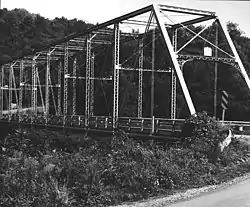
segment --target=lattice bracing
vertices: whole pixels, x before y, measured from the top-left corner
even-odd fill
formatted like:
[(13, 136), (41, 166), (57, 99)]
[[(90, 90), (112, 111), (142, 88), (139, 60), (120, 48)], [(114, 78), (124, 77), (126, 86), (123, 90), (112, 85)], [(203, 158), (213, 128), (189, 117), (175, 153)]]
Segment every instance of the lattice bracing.
[(12, 88), (13, 90), (12, 86), (12, 82), (13, 78), (12, 80), (13, 72), (13, 65), (10, 66), (9, 75), (9, 93), (8, 108), (9, 120), (11, 120), (12, 110), (11, 111), (12, 106), (11, 108), (12, 104), (12, 92), (13, 92)]
[[(24, 85), (23, 81), (24, 77), (23, 79), (24, 71), (23, 72), (24, 68), (24, 64), (22, 59), (19, 67), (20, 67), (19, 85), (20, 90), (19, 93), (19, 106), (18, 104), (19, 112), (22, 108), (23, 104), (23, 85)], [(21, 119), (20, 112), (19, 114), (19, 120)]]
[(57, 94), (58, 92), (58, 96), (57, 105), (58, 103), (57, 107), (58, 111), (58, 115), (61, 115), (62, 111), (61, 113), (61, 101), (62, 85), (61, 81), (62, 77), (62, 61), (59, 62), (58, 71), (58, 89)]
[[(73, 99), (72, 110), (72, 114), (75, 115), (76, 115), (76, 78), (73, 78)], [(77, 58), (75, 56), (73, 64), (73, 76), (76, 77), (77, 62)]]
[(114, 63), (113, 68), (114, 66), (114, 73), (113, 78), (114, 84), (113, 82), (114, 87), (113, 92), (113, 129), (117, 129), (117, 122), (119, 114), (118, 115), (119, 109), (118, 111), (119, 97), (119, 74), (120, 76), (119, 69), (119, 59), (120, 41), (120, 36), (119, 25), (117, 22), (114, 26)]
[(90, 115), (93, 116), (94, 114), (94, 88), (95, 84), (94, 77), (95, 61), (94, 62), (95, 58), (94, 52), (91, 57), (91, 64), (90, 79)]
[[(36, 76), (36, 57), (34, 57), (32, 61), (32, 94), (31, 105), (33, 116), (36, 115), (37, 102), (37, 98), (36, 94), (37, 92), (36, 79), (37, 81)], [(33, 121), (33, 118), (32, 119)]]
[(45, 82), (46, 86), (45, 91), (45, 107), (46, 121), (49, 114), (49, 110), (50, 106), (49, 101), (50, 93), (49, 89), (50, 91), (49, 84), (50, 71), (51, 63), (51, 55), (49, 51), (47, 54), (47, 59), (46, 74)]
[(65, 43), (64, 54), (64, 86), (63, 90), (64, 94), (63, 101), (64, 105), (63, 109), (64, 121), (64, 125), (66, 121), (66, 118), (68, 110), (68, 78), (67, 80), (68, 72), (68, 59), (69, 57), (68, 42)]
[[(176, 86), (177, 88), (176, 74), (174, 68), (172, 68), (171, 73), (171, 119), (175, 119), (176, 117), (176, 89), (177, 91)], [(178, 29), (174, 29), (173, 31), (173, 35), (172, 39), (173, 49), (176, 53), (177, 49), (177, 33)]]
[(138, 118), (141, 118), (142, 116), (142, 112), (143, 114), (142, 110), (143, 94), (143, 39), (140, 39), (139, 42), (139, 81), (138, 86), (139, 84), (138, 91)]
[(91, 40), (89, 35), (86, 40), (86, 58), (86, 81), (85, 88), (86, 86), (85, 93), (85, 125), (87, 128), (89, 124), (90, 108), (90, 81), (91, 63)]

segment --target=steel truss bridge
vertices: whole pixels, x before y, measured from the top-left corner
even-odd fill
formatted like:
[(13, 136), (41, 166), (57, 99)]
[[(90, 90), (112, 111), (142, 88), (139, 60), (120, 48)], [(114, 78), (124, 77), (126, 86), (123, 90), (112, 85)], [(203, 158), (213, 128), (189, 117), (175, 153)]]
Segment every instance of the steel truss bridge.
[[(217, 63), (229, 64), (237, 69), (250, 89), (250, 80), (240, 58), (225, 26), (214, 12), (163, 5), (157, 5), (153, 4), (103, 23), (94, 26), (79, 34), (70, 35), (39, 50), (16, 59), (2, 66), (0, 73), (0, 100), (1, 122), (36, 126), (62, 128), (71, 128), (79, 130), (97, 130), (114, 132), (118, 130), (139, 134), (166, 136), (180, 131), (183, 120), (177, 118), (176, 110), (177, 78), (190, 113), (195, 115), (196, 111), (183, 75), (183, 65), (189, 61), (209, 61), (214, 62), (217, 74)], [(156, 74), (168, 75), (171, 79), (171, 96), (169, 117), (161, 118), (155, 116), (154, 109), (154, 86)], [(127, 72), (136, 74), (136, 88), (138, 94), (136, 111), (133, 116), (126, 117), (121, 114), (121, 74)], [(97, 113), (95, 109), (96, 89), (97, 82), (109, 82), (112, 86), (112, 95), (106, 103), (113, 110), (105, 115)], [(213, 49), (213, 54), (209, 56), (188, 54), (185, 50), (198, 37)], [(145, 117), (143, 111), (144, 74), (151, 74), (151, 94), (150, 98), (151, 104), (150, 116)], [(216, 26), (215, 36), (217, 40), (213, 43), (200, 35), (209, 27), (208, 22)], [(181, 28), (187, 30), (194, 35), (181, 46), (178, 41), (178, 32)], [(222, 32), (230, 49), (226, 50), (218, 47), (218, 31)], [(199, 33), (195, 32), (188, 26), (203, 23), (207, 24)], [(157, 43), (159, 38), (165, 54), (157, 54)], [(230, 124), (248, 126), (250, 124), (242, 122), (234, 122)], [(159, 56), (163, 56), (167, 63), (159, 64)], [(133, 47), (128, 55), (123, 50), (127, 47)], [(105, 58), (99, 58), (100, 53), (104, 54)], [(176, 19), (178, 15), (187, 19)], [(83, 99), (83, 103), (79, 104), (79, 99)], [(215, 100), (216, 98), (216, 82), (215, 84)], [(83, 89), (79, 92), (79, 84)]]

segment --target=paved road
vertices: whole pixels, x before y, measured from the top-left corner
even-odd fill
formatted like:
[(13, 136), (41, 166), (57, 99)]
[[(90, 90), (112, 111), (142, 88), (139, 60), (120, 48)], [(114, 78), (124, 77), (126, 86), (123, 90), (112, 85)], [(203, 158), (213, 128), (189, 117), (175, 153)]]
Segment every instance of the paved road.
[(250, 207), (250, 179), (246, 180), (238, 183), (227, 188), (223, 188), (210, 193), (207, 193), (189, 200), (183, 201), (178, 202), (167, 206), (170, 207)]

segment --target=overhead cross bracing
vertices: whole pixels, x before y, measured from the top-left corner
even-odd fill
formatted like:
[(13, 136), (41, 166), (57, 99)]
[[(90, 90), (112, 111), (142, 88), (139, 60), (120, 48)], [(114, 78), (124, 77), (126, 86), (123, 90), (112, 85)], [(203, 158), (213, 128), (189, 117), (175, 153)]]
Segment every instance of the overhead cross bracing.
[[(30, 54), (17, 58), (1, 67), (1, 110), (3, 114), (7, 114), (6, 119), (11, 122), (15, 119), (13, 105), (18, 109), (17, 122), (34, 124), (55, 125), (62, 127), (72, 126), (89, 130), (93, 128), (103, 128), (113, 130), (125, 129), (130, 130), (135, 129), (149, 134), (162, 133), (172, 127), (174, 122), (179, 118), (177, 108), (180, 108), (177, 95), (178, 88), (180, 88), (190, 114), (196, 114), (195, 105), (189, 91), (184, 75), (185, 63), (192, 61), (208, 61), (218, 63), (225, 63), (236, 67), (250, 89), (250, 81), (233, 43), (224, 24), (214, 12), (163, 5), (150, 5), (106, 22), (96, 25), (81, 33), (68, 36)], [(159, 98), (155, 93), (156, 81), (159, 79), (170, 83), (162, 97), (166, 99), (164, 106), (166, 114), (157, 114), (157, 102)], [(205, 31), (209, 29), (211, 25), (216, 25), (228, 43), (227, 47), (219, 47), (218, 42), (214, 42), (203, 35)], [(212, 48), (212, 56), (203, 55), (203, 48), (198, 48), (195, 53), (190, 54), (190, 49), (197, 38), (203, 41), (204, 45)], [(189, 34), (185, 42), (180, 42), (178, 37), (186, 32)], [(196, 31), (189, 25), (196, 25), (205, 24), (205, 26), (200, 27), (200, 31)], [(30, 114), (24, 114), (22, 108), (30, 108)], [(130, 91), (136, 91), (137, 96), (131, 96)], [(37, 109), (42, 108), (42, 112)]]

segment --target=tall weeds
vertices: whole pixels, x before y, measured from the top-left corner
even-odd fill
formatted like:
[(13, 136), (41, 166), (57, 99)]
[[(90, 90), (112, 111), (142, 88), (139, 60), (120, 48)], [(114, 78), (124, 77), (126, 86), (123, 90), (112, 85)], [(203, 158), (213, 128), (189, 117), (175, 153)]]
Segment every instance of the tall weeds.
[(126, 201), (132, 201), (164, 194), (169, 194), (176, 190), (219, 183), (249, 171), (250, 167), (250, 162), (244, 158), (248, 150), (240, 143), (235, 140), (218, 159), (216, 163), (211, 162), (209, 156), (214, 146), (221, 138), (221, 127), (216, 125), (213, 119), (204, 114), (199, 113), (197, 117), (192, 117), (186, 122), (193, 124), (193, 134), (185, 138), (177, 145), (163, 144), (159, 145), (152, 141), (148, 142), (136, 141), (123, 134), (113, 137), (108, 141), (98, 142), (84, 136), (76, 141), (72, 139), (44, 131), (23, 134), (19, 132), (15, 132), (1, 141), (1, 164), (0, 179), (1, 183), (0, 206), (105, 206), (117, 204)]

